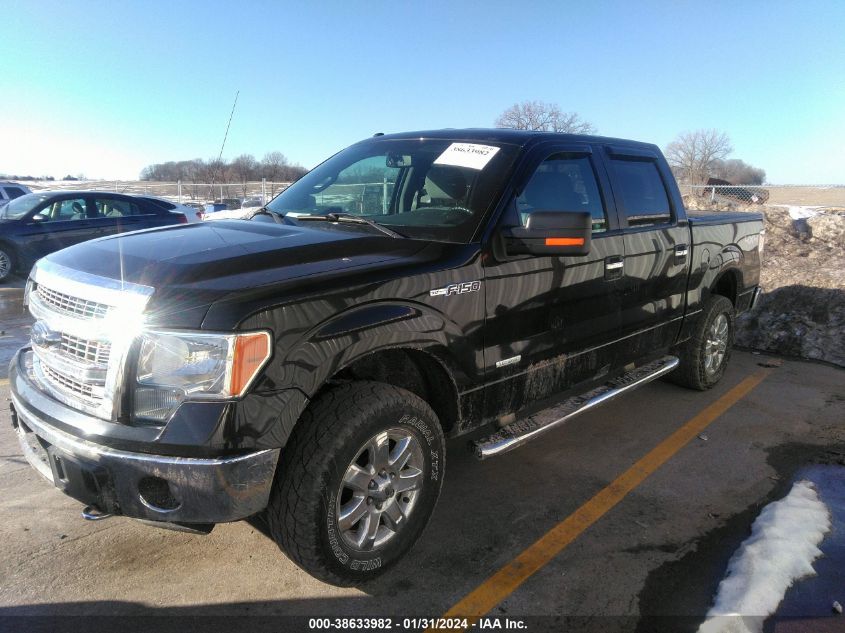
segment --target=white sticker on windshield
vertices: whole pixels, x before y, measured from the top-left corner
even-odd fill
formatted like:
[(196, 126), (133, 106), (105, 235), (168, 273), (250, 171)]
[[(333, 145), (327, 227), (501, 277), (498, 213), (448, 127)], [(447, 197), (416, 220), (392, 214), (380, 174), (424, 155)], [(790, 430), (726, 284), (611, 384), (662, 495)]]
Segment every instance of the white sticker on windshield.
[(469, 143), (453, 143), (433, 162), (436, 164), (463, 167), (478, 170), (482, 170), (501, 148), (491, 146)]

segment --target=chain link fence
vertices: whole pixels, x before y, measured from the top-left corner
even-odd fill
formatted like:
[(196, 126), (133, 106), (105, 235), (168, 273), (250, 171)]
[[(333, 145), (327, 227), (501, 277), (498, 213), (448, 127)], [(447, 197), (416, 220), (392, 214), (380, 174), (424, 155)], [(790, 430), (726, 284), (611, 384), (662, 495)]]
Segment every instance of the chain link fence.
[(20, 181), (33, 191), (46, 190), (63, 190), (72, 191), (91, 190), (160, 197), (179, 203), (190, 202), (209, 203), (225, 201), (241, 201), (247, 198), (259, 198), (264, 204), (289, 186), (291, 182), (272, 182), (267, 180), (231, 183), (224, 182), (219, 183), (133, 181), (82, 181)]
[[(760, 205), (793, 206), (845, 210), (845, 185), (692, 185), (680, 184), (680, 188), (686, 207), (693, 209), (722, 210), (739, 210)], [(253, 197), (265, 203), (289, 186), (289, 182), (263, 181), (210, 183), (137, 181), (24, 181), (20, 182), (34, 190), (97, 190), (139, 195), (155, 196), (182, 203), (191, 201), (205, 204), (224, 201), (234, 202)], [(361, 185), (361, 198), (381, 187), (383, 183), (373, 183), (370, 189)]]
[(783, 206), (792, 206), (845, 209), (845, 185), (767, 185), (679, 185), (686, 207), (694, 209), (735, 210), (760, 205)]

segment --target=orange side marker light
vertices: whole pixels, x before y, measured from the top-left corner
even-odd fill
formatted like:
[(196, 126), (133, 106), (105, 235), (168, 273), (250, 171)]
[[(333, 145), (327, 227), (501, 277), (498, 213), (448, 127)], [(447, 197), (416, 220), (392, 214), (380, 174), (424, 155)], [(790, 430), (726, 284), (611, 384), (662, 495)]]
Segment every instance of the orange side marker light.
[(546, 238), (545, 243), (546, 246), (584, 246), (584, 238)]

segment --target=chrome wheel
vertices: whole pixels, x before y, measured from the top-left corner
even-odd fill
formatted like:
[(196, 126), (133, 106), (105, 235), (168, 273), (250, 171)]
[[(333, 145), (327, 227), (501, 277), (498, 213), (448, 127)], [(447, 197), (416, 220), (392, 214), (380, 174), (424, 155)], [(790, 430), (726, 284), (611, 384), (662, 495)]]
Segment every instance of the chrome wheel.
[(712, 376), (718, 371), (722, 364), (725, 357), (729, 340), (729, 324), (727, 316), (722, 312), (714, 320), (707, 332), (706, 336), (704, 354), (704, 368), (707, 375)]
[(391, 428), (374, 436), (364, 444), (346, 470), (338, 492), (336, 513), (339, 532), (347, 545), (362, 551), (371, 551), (382, 547), (392, 539), (406, 526), (416, 504), (423, 485), (423, 452), (419, 441), (409, 431), (399, 428)]
[(0, 280), (4, 280), (11, 272), (12, 265), (11, 258), (5, 251), (0, 250)]

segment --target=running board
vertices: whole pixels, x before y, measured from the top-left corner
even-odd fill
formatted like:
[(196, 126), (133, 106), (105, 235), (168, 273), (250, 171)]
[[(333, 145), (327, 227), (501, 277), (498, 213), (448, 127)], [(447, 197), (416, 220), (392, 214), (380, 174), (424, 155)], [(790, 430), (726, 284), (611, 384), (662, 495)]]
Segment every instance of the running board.
[(679, 365), (679, 358), (668, 355), (628, 372), (586, 393), (572, 397), (553, 407), (507, 425), (491, 435), (472, 442), (470, 446), (477, 458), (481, 460), (507, 452), (561, 425), (574, 417), (629, 391), (654, 380), (674, 370)]

